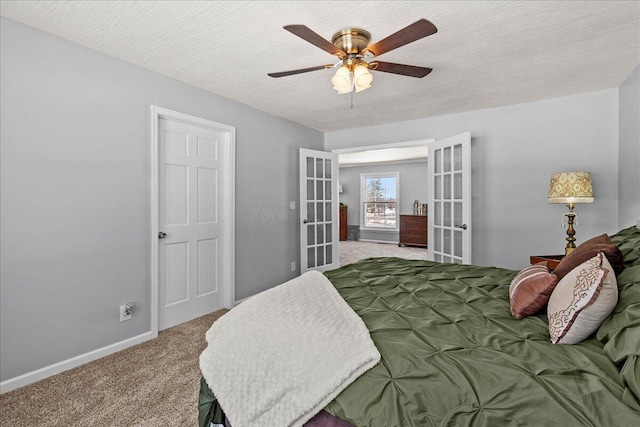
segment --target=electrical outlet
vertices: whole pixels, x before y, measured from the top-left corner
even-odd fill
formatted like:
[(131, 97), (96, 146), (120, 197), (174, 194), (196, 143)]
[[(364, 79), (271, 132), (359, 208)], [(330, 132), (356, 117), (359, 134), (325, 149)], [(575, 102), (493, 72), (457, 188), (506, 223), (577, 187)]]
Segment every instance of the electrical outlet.
[(297, 265), (296, 267), (296, 262), (294, 261), (295, 262), (291, 262), (291, 271), (294, 272), (296, 271)]
[(296, 208), (296, 202), (294, 201), (290, 201), (290, 210), (295, 210)]
[(130, 310), (128, 315), (127, 313), (127, 309), (126, 305), (121, 305), (120, 308), (120, 322), (126, 321), (131, 319), (132, 315)]

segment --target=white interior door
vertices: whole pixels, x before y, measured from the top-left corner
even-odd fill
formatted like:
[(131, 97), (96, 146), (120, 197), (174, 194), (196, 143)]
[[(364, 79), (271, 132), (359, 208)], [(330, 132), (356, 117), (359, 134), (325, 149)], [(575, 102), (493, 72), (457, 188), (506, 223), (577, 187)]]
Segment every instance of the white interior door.
[(158, 121), (158, 268), (158, 326), (161, 330), (225, 307), (231, 307), (233, 302), (233, 167), (233, 128), (207, 121), (205, 126), (182, 120), (159, 116)]
[(300, 223), (301, 273), (313, 269), (322, 271), (337, 268), (339, 264), (339, 212), (338, 189), (338, 155), (334, 153), (304, 149), (300, 149)]
[(428, 145), (428, 183), (429, 189), (428, 204), (429, 208), (428, 253), (429, 259), (438, 262), (471, 264), (471, 139), (469, 131), (461, 134), (442, 139)]

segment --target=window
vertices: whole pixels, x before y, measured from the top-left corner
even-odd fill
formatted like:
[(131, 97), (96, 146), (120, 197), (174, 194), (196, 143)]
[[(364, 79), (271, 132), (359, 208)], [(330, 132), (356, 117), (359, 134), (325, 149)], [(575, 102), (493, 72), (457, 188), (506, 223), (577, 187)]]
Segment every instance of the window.
[(398, 202), (397, 198), (399, 185), (399, 172), (393, 172), (391, 173), (367, 174), (361, 174), (361, 228), (367, 229), (398, 231), (398, 214), (397, 210)]

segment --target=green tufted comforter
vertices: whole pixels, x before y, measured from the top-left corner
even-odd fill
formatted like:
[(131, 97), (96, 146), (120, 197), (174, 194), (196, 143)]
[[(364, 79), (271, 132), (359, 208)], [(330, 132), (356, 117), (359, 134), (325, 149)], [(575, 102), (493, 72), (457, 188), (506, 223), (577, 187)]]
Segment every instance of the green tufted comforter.
[[(616, 321), (605, 322), (602, 342), (593, 337), (577, 345), (554, 345), (550, 343), (546, 318), (542, 315), (519, 320), (510, 315), (508, 287), (516, 272), (498, 268), (436, 263), (395, 258), (373, 258), (345, 266), (325, 273), (346, 301), (365, 322), (382, 357), (382, 361), (355, 381), (324, 409), (356, 426), (370, 427), (415, 426), (640, 426), (640, 405), (631, 390), (639, 384), (632, 366), (626, 380), (620, 371), (627, 358), (635, 365), (637, 360), (640, 326), (640, 266), (632, 268), (622, 278), (628, 282), (619, 284), (628, 294), (621, 293), (619, 306), (625, 309)], [(610, 341), (611, 351), (619, 355), (605, 353), (603, 342)], [(625, 321), (636, 329), (626, 328)]]
[[(363, 261), (326, 273), (343, 297), (365, 322), (382, 356), (382, 362), (364, 374), (326, 407), (327, 411), (358, 426), (607, 426), (640, 426), (640, 405), (630, 399), (626, 405), (621, 399), (625, 389), (618, 368), (604, 352), (602, 343), (593, 337), (577, 345), (554, 345), (549, 342), (548, 323), (543, 315), (520, 320), (514, 318), (509, 311), (508, 286), (516, 272), (502, 269), (386, 258), (377, 258)], [(636, 303), (636, 326), (640, 325), (640, 305)]]

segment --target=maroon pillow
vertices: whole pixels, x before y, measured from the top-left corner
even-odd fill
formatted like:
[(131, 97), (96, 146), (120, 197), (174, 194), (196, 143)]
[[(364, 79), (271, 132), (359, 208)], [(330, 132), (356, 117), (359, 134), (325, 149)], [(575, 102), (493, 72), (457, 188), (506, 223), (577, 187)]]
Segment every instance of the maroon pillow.
[(569, 254), (563, 258), (554, 270), (554, 273), (560, 281), (566, 274), (578, 266), (597, 255), (598, 253), (603, 252), (613, 269), (616, 275), (620, 274), (624, 268), (623, 261), (623, 256), (620, 250), (611, 240), (607, 234), (594, 237), (586, 241), (581, 244)]
[(511, 312), (517, 318), (522, 318), (533, 315), (545, 307), (558, 281), (557, 275), (549, 272), (546, 261), (537, 264), (527, 267), (518, 273), (511, 282), (509, 290)]

